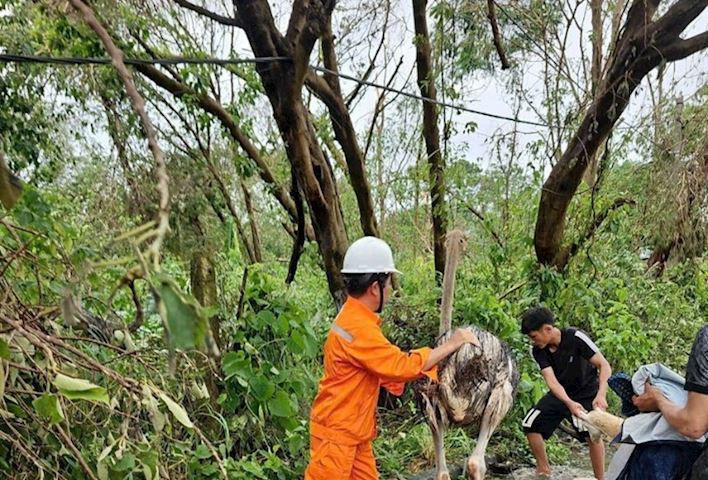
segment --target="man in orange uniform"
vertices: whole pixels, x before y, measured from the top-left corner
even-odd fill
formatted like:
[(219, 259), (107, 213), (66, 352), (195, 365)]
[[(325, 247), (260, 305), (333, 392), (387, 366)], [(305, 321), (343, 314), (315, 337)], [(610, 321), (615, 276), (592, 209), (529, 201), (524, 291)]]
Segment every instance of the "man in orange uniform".
[(437, 380), (436, 364), (466, 343), (478, 344), (476, 336), (469, 330), (458, 329), (448, 342), (434, 349), (422, 348), (406, 353), (388, 341), (381, 332), (379, 315), (391, 292), (391, 274), (399, 272), (395, 268), (390, 247), (383, 241), (374, 237), (363, 237), (352, 244), (345, 255), (343, 273), (345, 275), (348, 297), (335, 320), (324, 344), (324, 373), (311, 412), (311, 459), (305, 473), (305, 480), (377, 480), (378, 476), (371, 443), (376, 434), (376, 409), (380, 385), (395, 395), (403, 394), (404, 383), (425, 376)]

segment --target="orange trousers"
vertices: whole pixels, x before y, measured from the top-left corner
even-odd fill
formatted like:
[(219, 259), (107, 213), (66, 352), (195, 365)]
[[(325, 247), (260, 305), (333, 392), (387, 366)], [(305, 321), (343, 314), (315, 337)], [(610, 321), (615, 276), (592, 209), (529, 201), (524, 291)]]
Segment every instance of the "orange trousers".
[(371, 442), (367, 442), (357, 445), (345, 445), (311, 436), (311, 460), (305, 472), (305, 480), (378, 480), (379, 476), (377, 470)]

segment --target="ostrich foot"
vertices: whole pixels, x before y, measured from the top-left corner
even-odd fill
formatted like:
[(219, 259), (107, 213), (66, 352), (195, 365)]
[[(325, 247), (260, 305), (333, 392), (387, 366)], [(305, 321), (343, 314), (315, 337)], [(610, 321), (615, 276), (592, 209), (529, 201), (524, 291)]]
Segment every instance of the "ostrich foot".
[(448, 471), (442, 471), (444, 472), (439, 472), (436, 476), (436, 480), (452, 480)]
[(484, 459), (480, 460), (480, 459), (473, 456), (468, 459), (467, 464), (467, 477), (471, 480), (482, 480), (485, 478), (486, 470), (486, 465)]

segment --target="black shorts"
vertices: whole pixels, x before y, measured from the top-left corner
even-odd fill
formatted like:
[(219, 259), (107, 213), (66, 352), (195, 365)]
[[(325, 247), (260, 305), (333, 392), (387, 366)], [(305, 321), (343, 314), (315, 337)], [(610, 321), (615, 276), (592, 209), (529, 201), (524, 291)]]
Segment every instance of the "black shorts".
[[(525, 433), (538, 433), (542, 435), (544, 439), (548, 439), (564, 419), (570, 420), (572, 425), (575, 430), (581, 437), (586, 438), (589, 436), (587, 429), (582, 423), (577, 421), (571, 414), (565, 404), (549, 391), (545, 396), (540, 399), (538, 403), (527, 412), (522, 421), (522, 426)], [(572, 399), (581, 404), (588, 411), (592, 410), (592, 403), (595, 397), (596, 393), (591, 396), (586, 396)]]

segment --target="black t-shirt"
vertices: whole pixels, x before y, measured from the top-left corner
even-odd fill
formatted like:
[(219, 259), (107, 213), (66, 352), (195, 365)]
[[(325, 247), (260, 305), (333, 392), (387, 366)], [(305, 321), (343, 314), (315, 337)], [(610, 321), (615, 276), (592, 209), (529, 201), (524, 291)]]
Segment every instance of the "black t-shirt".
[(686, 370), (686, 381), (684, 387), (685, 390), (704, 394), (708, 394), (708, 324), (705, 324), (698, 333), (693, 344)]
[(551, 352), (549, 346), (542, 349), (533, 346), (532, 353), (541, 370), (548, 367), (552, 368), (555, 376), (566, 392), (572, 399), (590, 396), (594, 396), (597, 392), (599, 387), (597, 369), (588, 361), (594, 354), (600, 351), (592, 340), (582, 331), (573, 327), (561, 329), (561, 340), (555, 352)]

